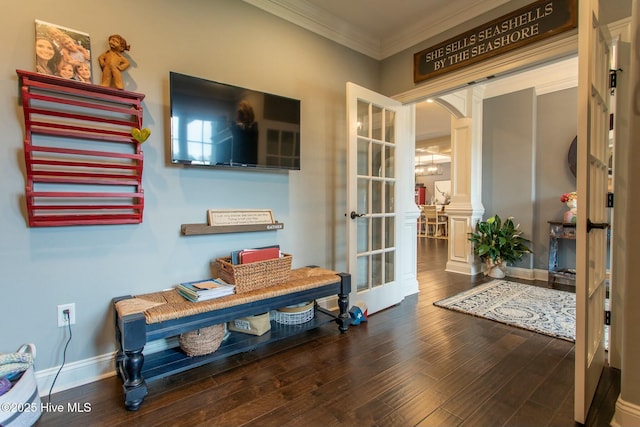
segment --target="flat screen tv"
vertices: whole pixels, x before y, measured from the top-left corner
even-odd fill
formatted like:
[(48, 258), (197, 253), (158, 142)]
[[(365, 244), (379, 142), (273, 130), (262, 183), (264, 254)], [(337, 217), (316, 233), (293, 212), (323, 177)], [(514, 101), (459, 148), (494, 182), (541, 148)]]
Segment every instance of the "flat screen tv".
[(294, 99), (177, 73), (170, 71), (171, 156), (171, 163), (189, 165), (284, 170), (300, 170), (300, 101)]

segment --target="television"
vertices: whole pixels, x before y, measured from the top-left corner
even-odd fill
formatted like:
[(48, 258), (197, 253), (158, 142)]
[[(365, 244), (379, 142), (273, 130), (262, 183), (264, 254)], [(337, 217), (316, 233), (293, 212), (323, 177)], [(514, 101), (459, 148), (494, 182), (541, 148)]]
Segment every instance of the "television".
[(182, 74), (170, 71), (171, 162), (175, 164), (249, 169), (278, 170), (300, 170), (300, 100), (290, 98)]

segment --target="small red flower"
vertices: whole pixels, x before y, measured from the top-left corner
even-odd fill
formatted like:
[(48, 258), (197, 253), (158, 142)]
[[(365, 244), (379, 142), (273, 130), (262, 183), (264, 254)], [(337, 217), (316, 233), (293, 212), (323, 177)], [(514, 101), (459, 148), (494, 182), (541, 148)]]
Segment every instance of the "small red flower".
[(565, 193), (561, 196), (560, 201), (563, 203), (565, 203), (569, 201), (577, 199), (577, 193), (575, 192), (568, 192), (570, 193)]

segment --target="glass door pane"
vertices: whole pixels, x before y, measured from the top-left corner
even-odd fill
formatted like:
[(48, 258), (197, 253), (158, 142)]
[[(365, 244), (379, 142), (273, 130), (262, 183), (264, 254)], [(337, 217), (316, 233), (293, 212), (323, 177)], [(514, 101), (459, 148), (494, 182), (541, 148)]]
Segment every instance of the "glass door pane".
[(395, 186), (395, 112), (360, 100), (358, 104), (357, 180), (357, 206), (358, 212), (366, 215), (357, 219), (357, 261), (358, 277), (356, 286), (359, 291), (369, 290), (395, 281)]

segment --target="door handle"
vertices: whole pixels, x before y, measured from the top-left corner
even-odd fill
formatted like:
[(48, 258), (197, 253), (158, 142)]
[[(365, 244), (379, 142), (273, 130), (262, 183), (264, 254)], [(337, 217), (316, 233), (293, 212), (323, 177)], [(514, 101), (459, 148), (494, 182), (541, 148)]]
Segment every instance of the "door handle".
[(359, 217), (362, 217), (366, 214), (360, 213), (358, 213), (354, 211), (353, 210), (350, 214), (350, 218), (353, 219), (355, 219)]
[(595, 223), (593, 222), (589, 219), (587, 219), (587, 232), (589, 232), (593, 229), (605, 229), (609, 228), (610, 225), (607, 223)]

